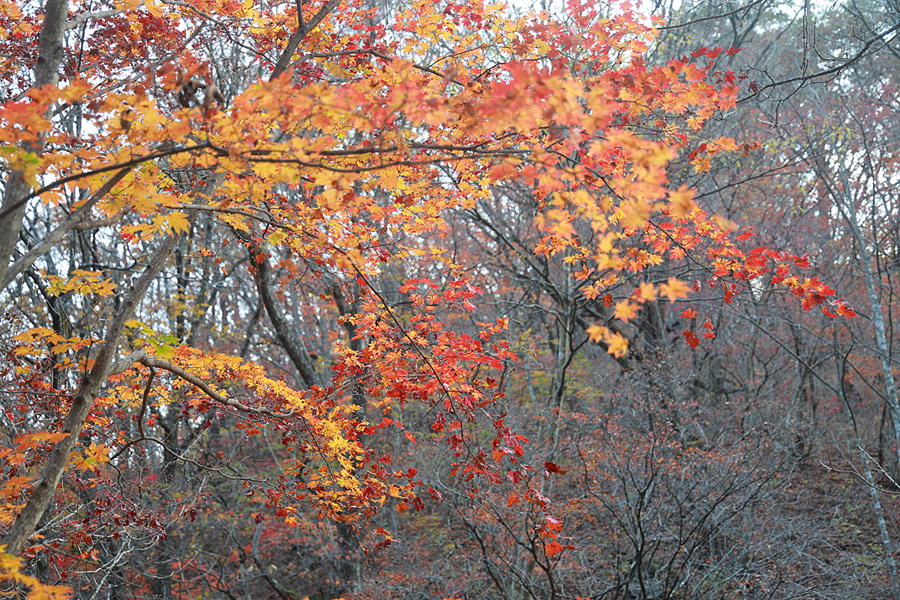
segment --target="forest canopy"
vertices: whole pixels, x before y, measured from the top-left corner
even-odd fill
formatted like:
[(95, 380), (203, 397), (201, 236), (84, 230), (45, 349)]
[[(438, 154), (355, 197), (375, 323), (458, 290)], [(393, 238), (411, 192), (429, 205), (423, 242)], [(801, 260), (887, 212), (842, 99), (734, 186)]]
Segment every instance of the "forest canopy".
[(33, 598), (487, 598), (885, 598), (900, 599), (895, 551), (900, 437), (895, 320), (900, 253), (896, 188), (900, 9), (894, 0), (852, 0), (823, 7), (770, 0), (639, 4), (579, 0), (535, 6), (469, 1), (0, 0), (0, 298), (0, 491), (0, 576), (5, 593)]

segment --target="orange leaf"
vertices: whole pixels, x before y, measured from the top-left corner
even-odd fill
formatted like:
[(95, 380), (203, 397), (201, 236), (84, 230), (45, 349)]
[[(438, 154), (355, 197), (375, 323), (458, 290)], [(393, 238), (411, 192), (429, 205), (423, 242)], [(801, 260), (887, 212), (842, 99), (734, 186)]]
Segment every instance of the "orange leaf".
[(656, 291), (652, 283), (647, 282), (642, 284), (638, 288), (635, 293), (635, 297), (640, 301), (644, 302), (644, 301), (648, 302), (652, 301), (656, 299)]
[(683, 184), (678, 190), (669, 192), (669, 206), (670, 214), (675, 217), (680, 219), (684, 218), (697, 206), (693, 199), (696, 191), (688, 188)]
[(667, 283), (661, 284), (660, 283), (659, 290), (660, 295), (667, 296), (670, 302), (674, 302), (678, 299), (687, 297), (690, 290), (690, 287), (685, 283), (675, 278), (669, 278)]
[(619, 319), (626, 322), (631, 319), (636, 318), (638, 306), (626, 300), (616, 303), (614, 316)]

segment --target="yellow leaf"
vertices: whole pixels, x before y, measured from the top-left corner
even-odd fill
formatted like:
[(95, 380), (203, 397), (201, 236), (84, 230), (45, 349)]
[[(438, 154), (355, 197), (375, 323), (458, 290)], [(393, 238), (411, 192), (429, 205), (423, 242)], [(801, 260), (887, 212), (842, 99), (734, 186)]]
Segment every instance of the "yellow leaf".
[(174, 212), (166, 217), (166, 223), (172, 232), (176, 234), (179, 233), (187, 233), (190, 227), (190, 224), (185, 213), (181, 212)]
[(617, 303), (615, 307), (615, 317), (623, 321), (627, 321), (636, 317), (637, 315), (637, 310), (638, 306), (627, 301), (626, 299)]
[(656, 291), (652, 283), (647, 282), (642, 284), (636, 291), (636, 295), (640, 301), (652, 301), (656, 299)]
[(48, 281), (51, 283), (47, 291), (48, 295), (55, 296), (62, 295), (70, 292), (74, 292), (83, 295), (93, 293), (104, 297), (112, 294), (115, 289), (116, 285), (111, 279), (101, 280), (102, 273), (77, 269), (72, 271), (70, 278), (64, 281), (63, 278), (54, 276), (47, 276)]
[(92, 442), (85, 452), (83, 456), (78, 456), (74, 458), (74, 467), (81, 471), (87, 471), (107, 462), (109, 462), (109, 449), (103, 444), (98, 445)]
[(733, 231), (737, 229), (737, 224), (730, 220), (724, 218), (717, 215), (713, 215), (712, 219), (718, 226), (723, 232), (729, 232)]
[(693, 199), (695, 194), (695, 190), (687, 188), (688, 187), (683, 185), (676, 191), (670, 191), (669, 195), (670, 209), (670, 214), (677, 218), (684, 218), (697, 206)]
[(627, 339), (618, 333), (614, 333), (605, 326), (594, 325), (586, 329), (590, 339), (596, 343), (605, 343), (607, 346), (607, 352), (617, 358), (624, 356), (627, 352), (628, 344)]
[(650, 208), (648, 203), (644, 202), (630, 200), (625, 202), (620, 206), (621, 214), (619, 221), (623, 225), (627, 227), (640, 227), (645, 225), (650, 215)]
[(627, 352), (628, 344), (627, 340), (623, 336), (618, 333), (613, 333), (608, 341), (608, 347), (607, 352), (617, 358), (624, 356)]
[(592, 342), (598, 343), (602, 342), (609, 333), (608, 328), (601, 326), (596, 325), (592, 325), (586, 330)]
[(727, 137), (719, 137), (708, 143), (708, 147), (714, 152), (723, 151), (737, 151), (738, 147), (733, 138)]
[(709, 171), (711, 166), (711, 162), (709, 158), (703, 157), (699, 157), (693, 162), (695, 173), (704, 173)]
[(239, 215), (229, 214), (226, 213), (221, 215), (220, 217), (224, 222), (233, 227), (240, 230), (244, 231), (248, 233), (250, 232), (249, 226), (246, 218)]
[(157, 4), (154, 0), (147, 0), (144, 5), (145, 9), (154, 17), (158, 17), (162, 16), (163, 12), (163, 8)]
[(287, 237), (286, 231), (280, 229), (270, 234), (268, 239), (269, 243), (275, 246), (279, 245), (284, 242)]
[[(16, 21), (22, 18), (22, 14), (21, 10), (16, 2), (8, 2), (4, 1), (0, 3), (0, 8), (7, 16), (11, 21)], [(1, 36), (5, 34), (0, 33)]]
[(29, 588), (27, 600), (68, 600), (72, 590), (66, 587), (44, 584), (38, 579), (19, 572), (24, 563), (18, 558), (4, 552), (6, 546), (0, 546), (0, 580), (16, 582)]
[(675, 278), (669, 278), (667, 283), (661, 284), (659, 287), (659, 294), (668, 297), (670, 302), (674, 302), (678, 299), (687, 297), (690, 290), (690, 287), (684, 282), (680, 281)]
[(71, 102), (82, 100), (89, 93), (94, 90), (94, 84), (80, 78), (78, 78), (68, 82), (67, 86), (60, 91), (60, 101)]

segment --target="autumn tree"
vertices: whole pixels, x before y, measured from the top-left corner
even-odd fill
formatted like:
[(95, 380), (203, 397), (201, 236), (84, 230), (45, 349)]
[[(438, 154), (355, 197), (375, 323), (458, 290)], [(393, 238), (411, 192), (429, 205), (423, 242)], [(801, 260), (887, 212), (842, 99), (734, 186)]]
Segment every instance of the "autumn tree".
[[(401, 6), (334, 0), (323, 3), (73, 3), (51, 0), (44, 4), (4, 2), (2, 140), (4, 185), (0, 224), (0, 282), (10, 310), (4, 319), (4, 563), (9, 580), (40, 588), (17, 564), (22, 555), (49, 581), (89, 572), (77, 584), (121, 597), (184, 597), (225, 592), (254, 565), (253, 582), (239, 581), (246, 592), (303, 598), (313, 582), (287, 582), (267, 569), (262, 552), (280, 532), (266, 518), (334, 540), (327, 593), (350, 592), (360, 573), (361, 547), (384, 548), (392, 541), (389, 528), (365, 526), (384, 518), (383, 509), (422, 510), (446, 496), (438, 482), (455, 481), (454, 493), (486, 498), (505, 480), (527, 505), (533, 565), (542, 565), (551, 595), (564, 593), (551, 569), (563, 550), (560, 522), (534, 474), (538, 467), (552, 473), (563, 444), (561, 424), (570, 368), (580, 347), (596, 344), (626, 369), (663, 348), (673, 304), (692, 292), (678, 265), (699, 262), (719, 283), (717, 300), (730, 304), (763, 277), (807, 309), (850, 314), (824, 282), (797, 274), (805, 259), (773, 247), (743, 248), (732, 223), (699, 208), (692, 188), (668, 176), (672, 161), (683, 160), (702, 171), (712, 158), (749, 148), (728, 136), (710, 137), (699, 151), (688, 150), (707, 121), (735, 109), (741, 80), (717, 75), (718, 64), (738, 49), (707, 47), (661, 65), (647, 59), (658, 30), (627, 7), (603, 8), (572, 1), (565, 19), (475, 2), (417, 2)], [(551, 350), (552, 376), (540, 398), (549, 410), (543, 450), (525, 455), (526, 438), (508, 421), (505, 397), (520, 346), (508, 337), (511, 320), (527, 313)], [(424, 437), (438, 450), (432, 483), (399, 459)], [(190, 523), (219, 523), (223, 513), (235, 519), (228, 532), (211, 532), (196, 553)], [(497, 261), (471, 266), (472, 254), (450, 252), (444, 241), (480, 246)], [(688, 324), (677, 336), (693, 348), (714, 325)], [(496, 310), (477, 312), (481, 299), (524, 287)], [(529, 579), (496, 583), (521, 593)], [(526, 378), (519, 389), (534, 394), (534, 382)], [(522, 340), (531, 326), (512, 330)], [(464, 226), (473, 241), (457, 239)]]

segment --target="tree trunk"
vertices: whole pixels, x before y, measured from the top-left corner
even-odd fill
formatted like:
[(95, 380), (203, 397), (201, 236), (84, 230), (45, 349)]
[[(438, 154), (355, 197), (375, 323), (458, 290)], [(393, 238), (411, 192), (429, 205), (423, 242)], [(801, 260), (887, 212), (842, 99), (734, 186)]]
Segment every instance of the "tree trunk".
[[(34, 71), (35, 79), (33, 88), (37, 89), (58, 82), (58, 73), (64, 54), (63, 42), (68, 8), (68, 0), (47, 0), (39, 42), (38, 56)], [(23, 171), (13, 171), (7, 181), (0, 216), (0, 281), (5, 280), (5, 274), (16, 245), (27, 203), (23, 200), (31, 193), (31, 185), (25, 181)], [(40, 154), (44, 143), (22, 145), (22, 151)]]
[[(94, 401), (107, 377), (131, 367), (136, 360), (135, 353), (115, 363), (113, 361), (121, 335), (125, 328), (125, 322), (130, 318), (171, 253), (178, 238), (173, 236), (167, 236), (152, 256), (145, 270), (135, 283), (132, 289), (123, 299), (107, 330), (104, 342), (91, 369), (85, 376), (74, 397), (61, 431), (69, 435), (53, 448), (42, 471), (41, 479), (35, 486), (32, 494), (4, 541), (7, 553), (14, 556), (20, 555), (53, 498)], [(208, 198), (225, 178), (219, 174), (212, 177), (199, 193)], [(193, 210), (188, 213), (188, 222), (193, 222), (199, 211)]]

